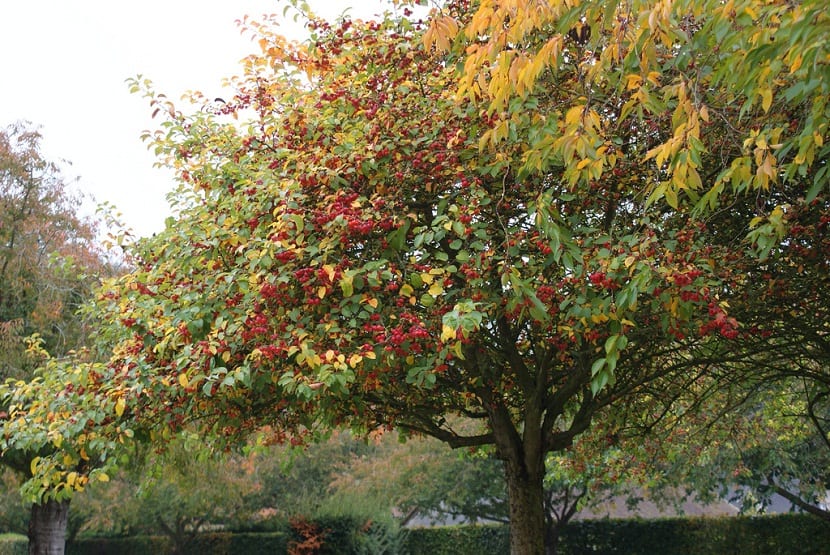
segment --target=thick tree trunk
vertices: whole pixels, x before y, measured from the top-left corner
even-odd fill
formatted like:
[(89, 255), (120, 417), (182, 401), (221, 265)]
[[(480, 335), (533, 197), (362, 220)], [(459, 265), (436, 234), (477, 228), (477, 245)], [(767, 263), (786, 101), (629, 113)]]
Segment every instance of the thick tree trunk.
[(518, 465), (509, 461), (505, 461), (505, 469), (508, 489), (510, 521), (510, 555), (545, 555), (545, 538), (546, 532), (543, 497), (544, 465), (530, 465), (537, 468), (528, 468), (528, 465)]
[(69, 507), (69, 500), (59, 501), (49, 500), (40, 504), (32, 505), (28, 532), (29, 544), (28, 555), (63, 555), (65, 551), (65, 544)]

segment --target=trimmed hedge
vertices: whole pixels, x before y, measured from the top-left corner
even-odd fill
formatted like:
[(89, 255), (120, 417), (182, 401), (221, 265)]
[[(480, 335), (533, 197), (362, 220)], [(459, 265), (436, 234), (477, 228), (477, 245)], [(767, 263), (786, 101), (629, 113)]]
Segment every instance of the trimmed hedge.
[[(830, 523), (808, 515), (796, 514), (785, 514), (773, 516), (751, 517), (697, 518), (678, 518), (651, 520), (593, 520), (572, 522), (561, 531), (559, 552), (565, 555), (604, 554), (645, 555), (742, 555), (830, 555)], [(415, 529), (410, 531), (408, 546), (410, 555), (458, 555), (509, 554), (508, 527), (497, 526), (461, 526)]]
[[(597, 520), (573, 522), (561, 531), (560, 552), (565, 555), (604, 554), (646, 555), (830, 555), (830, 523), (808, 515), (787, 514), (761, 517), (679, 518), (653, 520)], [(403, 552), (412, 555), (496, 555), (509, 553), (508, 527), (499, 525), (487, 526), (454, 526), (408, 530)], [(281, 531), (268, 533), (240, 532), (207, 533), (200, 535), (183, 555), (281, 555), (287, 553), (289, 543), (300, 539), (292, 533)], [(371, 535), (363, 520), (338, 517), (315, 520), (314, 524), (328, 531), (324, 548), (318, 554), (353, 555), (379, 553), (398, 553), (398, 549), (378, 548), (366, 541)], [(67, 547), (67, 555), (99, 555), (116, 553), (126, 555), (156, 555), (170, 553), (172, 547), (166, 538), (141, 536), (128, 538), (94, 538), (78, 540)], [(25, 551), (7, 552), (16, 555)]]
[(592, 553), (643, 555), (670, 553), (678, 555), (830, 555), (830, 523), (808, 515), (798, 514), (783, 514), (772, 516), (708, 518), (678, 518), (651, 520), (583, 521), (570, 524), (562, 531), (561, 552), (568, 555)]
[[(283, 532), (250, 533), (212, 532), (198, 535), (181, 555), (216, 555), (229, 554), (271, 555), (287, 553), (289, 537)], [(106, 555), (110, 554), (129, 555), (159, 555), (173, 552), (173, 546), (168, 538), (157, 536), (134, 536), (121, 538), (87, 538), (77, 540), (67, 545), (66, 555)]]
[(430, 528), (416, 528), (410, 530), (407, 543), (410, 555), (493, 555), (509, 553), (509, 530), (507, 525), (463, 525), (461, 526), (449, 526)]
[(0, 555), (27, 555), (28, 551), (28, 539), (25, 535), (7, 533), (9, 534), (0, 534)]

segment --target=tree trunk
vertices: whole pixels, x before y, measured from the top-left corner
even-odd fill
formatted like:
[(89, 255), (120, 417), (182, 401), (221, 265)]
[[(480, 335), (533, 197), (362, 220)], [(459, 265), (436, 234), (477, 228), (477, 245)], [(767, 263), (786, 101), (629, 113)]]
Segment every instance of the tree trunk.
[(57, 501), (51, 499), (42, 503), (32, 505), (28, 532), (29, 546), (28, 551), (29, 555), (63, 555), (65, 551), (65, 542), (69, 508), (69, 500)]
[[(543, 497), (543, 487), (544, 465), (518, 465), (509, 460), (505, 462), (506, 479), (508, 488), (510, 523), (510, 555), (545, 555), (545, 538), (546, 532)], [(528, 468), (528, 466), (537, 467), (542, 468)]]
[(546, 555), (557, 555), (559, 542), (559, 533), (560, 527), (558, 523), (553, 523), (547, 526), (545, 543), (546, 551)]

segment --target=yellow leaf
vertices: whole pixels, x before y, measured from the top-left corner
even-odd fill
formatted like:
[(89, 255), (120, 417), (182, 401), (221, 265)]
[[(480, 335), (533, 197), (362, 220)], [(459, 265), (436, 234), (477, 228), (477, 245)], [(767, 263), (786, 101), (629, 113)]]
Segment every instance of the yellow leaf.
[(350, 367), (354, 368), (355, 367), (363, 360), (363, 356), (362, 356), (358, 354), (353, 354), (349, 359), (349, 363)]
[(626, 268), (628, 268), (636, 262), (636, 258), (633, 256), (629, 256), (625, 259), (624, 264)]
[(30, 471), (32, 475), (36, 474), (37, 467), (41, 457), (35, 457), (31, 460), (30, 465)]
[(583, 159), (577, 164), (576, 169), (580, 170), (584, 168), (591, 163), (591, 159), (587, 158), (586, 158), (584, 159)]
[(760, 94), (762, 98), (762, 107), (765, 112), (768, 112), (771, 106), (772, 102), (772, 90), (768, 88), (760, 90)]
[(363, 356), (366, 358), (372, 360), (376, 359), (376, 353), (375, 355), (374, 351), (368, 351), (363, 354)]
[(370, 298), (367, 302), (367, 304), (373, 308), (377, 308), (379, 303), (377, 299), (378, 298)]
[(119, 417), (123, 415), (126, 405), (126, 403), (123, 397), (120, 397), (116, 402), (115, 407), (115, 411), (117, 416)]
[(324, 271), (329, 279), (329, 280), (333, 282), (335, 275), (335, 270), (333, 266), (327, 264), (322, 267)]
[(403, 285), (400, 289), (399, 294), (402, 296), (407, 296), (407, 297), (413, 294), (414, 290), (414, 289), (409, 283)]
[(320, 286), (317, 291), (317, 295), (321, 300), (325, 297), (327, 290), (328, 289), (324, 286)]
[(791, 64), (790, 67), (790, 72), (791, 74), (797, 71), (801, 66), (803, 62), (802, 54), (798, 54)]
[(185, 373), (181, 373), (178, 377), (178, 380), (181, 386), (184, 388), (188, 387), (189, 382), (187, 377)]
[(102, 482), (107, 482), (111, 479), (109, 477), (105, 472), (101, 472), (97, 474), (97, 479)]
[(435, 282), (437, 283), (432, 284), (428, 291), (428, 293), (434, 297), (436, 297), (444, 292), (443, 285), (439, 282)]
[(631, 90), (635, 89), (641, 86), (642, 82), (642, 77), (637, 74), (630, 74), (626, 76), (626, 89)]
[(566, 114), (565, 118), (566, 124), (574, 124), (579, 122), (582, 118), (584, 111), (584, 106), (578, 105), (570, 108)]
[(446, 343), (449, 340), (456, 339), (457, 334), (456, 329), (445, 324), (442, 327), (441, 341)]
[(77, 472), (73, 471), (67, 474), (66, 479), (67, 486), (72, 487), (73, 487), (76, 481), (78, 476)]

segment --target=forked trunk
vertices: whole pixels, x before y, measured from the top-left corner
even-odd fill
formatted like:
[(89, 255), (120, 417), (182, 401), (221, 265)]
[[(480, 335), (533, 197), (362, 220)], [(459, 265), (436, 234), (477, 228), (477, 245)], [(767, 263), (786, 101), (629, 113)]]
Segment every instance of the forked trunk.
[(28, 551), (29, 555), (63, 555), (65, 551), (65, 545), (69, 506), (69, 500), (59, 501), (49, 500), (32, 506), (28, 532), (29, 546)]
[(544, 467), (536, 469), (530, 469), (525, 465), (516, 465), (506, 461), (505, 466), (509, 500), (510, 526), (510, 555), (544, 555), (546, 530), (543, 497), (543, 487)]

